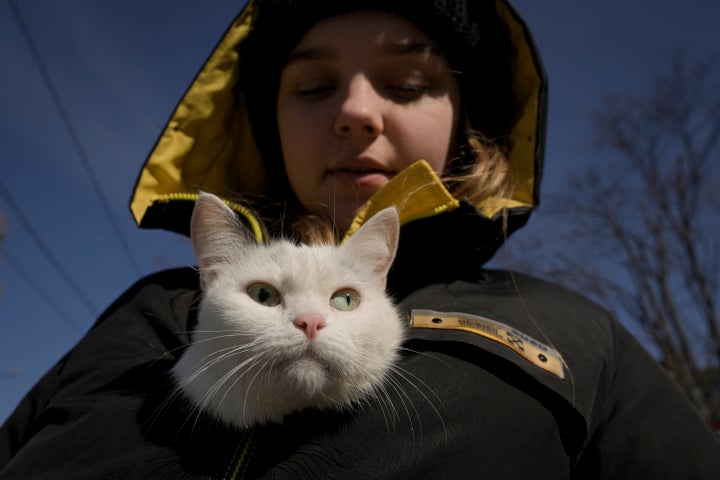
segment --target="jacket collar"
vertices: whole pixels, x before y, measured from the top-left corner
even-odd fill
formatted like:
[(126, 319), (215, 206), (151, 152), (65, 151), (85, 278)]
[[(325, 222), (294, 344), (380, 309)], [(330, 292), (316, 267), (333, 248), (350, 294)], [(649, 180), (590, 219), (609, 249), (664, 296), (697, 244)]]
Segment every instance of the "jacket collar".
[[(347, 232), (346, 237), (351, 235), (368, 219), (383, 209), (392, 206), (397, 207), (401, 225), (415, 220), (458, 208), (460, 202), (451, 195), (426, 161), (420, 160), (407, 168), (394, 177), (387, 185), (373, 196), (355, 218)], [(405, 199), (412, 197), (413, 201), (409, 202)]]

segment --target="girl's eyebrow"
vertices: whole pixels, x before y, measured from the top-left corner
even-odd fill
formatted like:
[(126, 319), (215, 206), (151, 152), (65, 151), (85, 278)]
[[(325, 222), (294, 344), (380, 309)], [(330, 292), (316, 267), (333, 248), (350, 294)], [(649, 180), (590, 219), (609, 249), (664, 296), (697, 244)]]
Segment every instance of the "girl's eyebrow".
[(316, 60), (327, 59), (337, 55), (332, 48), (327, 47), (307, 47), (309, 48), (297, 49), (291, 52), (286, 63), (286, 66), (296, 62), (305, 60), (309, 61)]
[(384, 54), (401, 56), (404, 55), (410, 55), (419, 53), (424, 54), (437, 55), (441, 56), (443, 55), (438, 48), (425, 42), (409, 40), (402, 40), (397, 42), (389, 43), (383, 46), (381, 50)]
[[(380, 52), (385, 55), (396, 56), (403, 56), (407, 55), (420, 54), (436, 56), (444, 56), (437, 47), (422, 41), (402, 40), (401, 41), (383, 44), (380, 48)], [(291, 52), (286, 63), (286, 66), (299, 61), (308, 61), (330, 59), (337, 56), (337, 52), (331, 47), (310, 47), (298, 49)]]

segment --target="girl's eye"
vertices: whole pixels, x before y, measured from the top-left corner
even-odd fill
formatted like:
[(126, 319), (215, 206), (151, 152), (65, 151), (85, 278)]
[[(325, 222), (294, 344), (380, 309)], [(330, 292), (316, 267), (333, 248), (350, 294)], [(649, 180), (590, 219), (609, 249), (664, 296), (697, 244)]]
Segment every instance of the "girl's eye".
[(298, 95), (303, 98), (312, 100), (313, 99), (320, 99), (331, 94), (335, 89), (330, 85), (326, 85), (320, 84), (317, 85), (299, 88), (297, 92)]
[(332, 294), (330, 301), (331, 306), (341, 311), (351, 311), (356, 309), (360, 303), (360, 297), (358, 293), (351, 289), (342, 289)]
[(388, 90), (393, 93), (396, 97), (406, 100), (413, 100), (429, 92), (431, 86), (427, 83), (408, 82), (406, 83), (392, 84), (387, 86)]
[(401, 100), (411, 101), (429, 93), (433, 86), (433, 78), (423, 71), (414, 67), (406, 69), (404, 67), (385, 79), (385, 87), (388, 92), (395, 97)]
[(274, 287), (266, 283), (258, 282), (259, 283), (254, 283), (248, 286), (247, 292), (251, 299), (260, 304), (265, 306), (272, 307), (276, 306), (280, 304), (281, 298), (279, 291)]

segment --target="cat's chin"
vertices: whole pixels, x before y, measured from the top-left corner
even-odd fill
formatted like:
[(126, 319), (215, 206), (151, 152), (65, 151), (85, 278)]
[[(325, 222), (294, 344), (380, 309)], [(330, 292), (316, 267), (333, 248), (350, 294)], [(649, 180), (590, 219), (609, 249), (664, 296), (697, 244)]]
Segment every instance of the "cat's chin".
[(305, 393), (309, 397), (314, 397), (323, 394), (332, 382), (332, 375), (327, 365), (323, 362), (309, 355), (305, 355), (286, 364), (282, 370), (282, 375), (286, 376), (287, 380), (301, 393)]

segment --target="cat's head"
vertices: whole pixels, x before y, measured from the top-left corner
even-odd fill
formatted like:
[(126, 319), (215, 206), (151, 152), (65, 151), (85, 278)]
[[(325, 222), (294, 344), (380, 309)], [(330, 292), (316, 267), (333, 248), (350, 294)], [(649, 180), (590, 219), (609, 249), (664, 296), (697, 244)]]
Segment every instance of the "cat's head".
[(284, 240), (260, 244), (220, 199), (204, 193), (198, 201), (192, 219), (191, 234), (198, 261), (203, 295), (198, 325), (190, 345), (174, 370), (180, 387), (199, 406), (238, 426), (267, 421), (279, 421), (286, 414), (306, 408), (346, 407), (365, 398), (381, 385), (396, 357), (403, 335), (403, 328), (395, 307), (385, 293), (386, 277), (397, 250), (399, 222), (395, 208), (386, 209), (374, 216), (342, 245), (295, 245)]
[[(215, 278), (217, 269), (236, 260), (236, 256), (247, 249), (251, 251), (258, 242), (251, 230), (241, 222), (236, 214), (217, 196), (207, 193), (201, 193), (193, 211), (190, 230), (193, 247), (198, 261), (202, 289)], [(386, 280), (387, 274), (396, 254), (400, 226), (397, 210), (392, 206), (379, 212), (368, 220), (340, 249), (345, 254), (367, 263), (382, 281)]]

